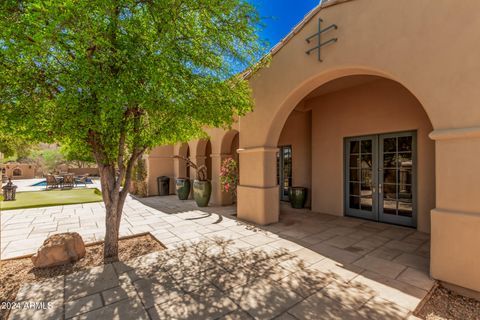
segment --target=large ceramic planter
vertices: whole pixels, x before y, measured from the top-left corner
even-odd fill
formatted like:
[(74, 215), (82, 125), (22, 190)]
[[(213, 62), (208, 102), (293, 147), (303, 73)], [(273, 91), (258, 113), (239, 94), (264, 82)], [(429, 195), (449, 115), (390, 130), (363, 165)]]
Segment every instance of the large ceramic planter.
[(212, 189), (211, 182), (209, 181), (204, 181), (194, 180), (193, 187), (193, 193), (194, 199), (199, 207), (207, 207), (210, 199)]
[(291, 187), (289, 191), (289, 195), (290, 201), (292, 208), (300, 209), (304, 208), (306, 202), (307, 196), (307, 188), (301, 187)]
[(177, 195), (180, 200), (187, 200), (189, 196), (191, 184), (189, 178), (177, 178), (176, 181), (176, 191)]

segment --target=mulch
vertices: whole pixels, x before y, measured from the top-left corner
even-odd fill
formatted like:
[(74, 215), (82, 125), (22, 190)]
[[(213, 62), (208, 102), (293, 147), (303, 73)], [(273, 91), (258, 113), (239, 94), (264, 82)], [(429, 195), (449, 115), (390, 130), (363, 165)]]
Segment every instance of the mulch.
[[(7, 260), (0, 260), (0, 303), (14, 301), (17, 293), (23, 283), (39, 281), (46, 278), (55, 277), (61, 275), (66, 275), (92, 267), (104, 264), (103, 253), (103, 242), (90, 245), (86, 244), (86, 254), (84, 258), (74, 263), (48, 268), (35, 268), (32, 263), (30, 257)], [(136, 257), (147, 254), (152, 252), (164, 250), (164, 246), (149, 234), (119, 239), (119, 261), (127, 261)], [(9, 310), (0, 308), (0, 319), (8, 319)]]
[(415, 313), (416, 316), (422, 319), (431, 320), (442, 320), (446, 319), (453, 320), (480, 320), (480, 301), (467, 297), (458, 294), (438, 284), (420, 305), (418, 309)]

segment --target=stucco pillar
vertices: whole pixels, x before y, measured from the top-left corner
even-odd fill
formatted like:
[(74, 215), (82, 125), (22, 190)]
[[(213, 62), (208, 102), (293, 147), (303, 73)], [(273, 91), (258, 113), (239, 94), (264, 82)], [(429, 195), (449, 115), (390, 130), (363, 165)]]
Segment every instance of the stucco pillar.
[(480, 234), (480, 138), (480, 127), (474, 128), (436, 130), (429, 135), (436, 141), (436, 207), (431, 213), (431, 274), (433, 278), (452, 284), (480, 292), (480, 256), (479, 252)]
[(215, 205), (221, 206), (233, 204), (232, 194), (228, 192), (224, 192), (221, 185), (220, 178), (221, 164), (222, 166), (223, 161), (232, 156), (229, 154), (213, 153), (211, 154), (212, 164), (212, 194), (210, 202)]
[(241, 149), (238, 150), (240, 161), (240, 184), (237, 189), (237, 195), (238, 199), (237, 208), (237, 212), (238, 218), (263, 225), (277, 222), (279, 218), (279, 189), (276, 180), (276, 155), (279, 148), (271, 147), (253, 147), (255, 148)]

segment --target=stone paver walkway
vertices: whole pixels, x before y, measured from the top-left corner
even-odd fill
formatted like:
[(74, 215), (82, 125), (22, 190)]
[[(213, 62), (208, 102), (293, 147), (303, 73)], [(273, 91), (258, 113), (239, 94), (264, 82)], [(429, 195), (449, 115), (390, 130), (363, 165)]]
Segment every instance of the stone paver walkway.
[[(233, 217), (234, 207), (210, 208), (199, 210), (192, 201), (179, 202), (175, 197), (152, 197), (139, 201), (128, 199), (122, 224), (122, 233), (132, 234), (149, 231), (170, 249), (144, 256), (128, 262), (97, 267), (87, 271), (22, 286), (17, 297), (18, 301), (32, 302), (47, 301), (52, 303), (52, 307), (45, 310), (22, 309), (12, 312), (10, 319), (250, 319), (399, 319), (413, 318), (412, 312), (434, 283), (428, 276), (429, 236), (411, 229), (361, 220), (302, 211), (283, 210), (280, 223), (265, 227), (260, 227), (238, 221)], [(92, 233), (101, 238), (102, 219), (101, 206), (97, 203), (95, 208), (89, 205), (64, 207), (59, 211), (47, 211), (40, 214), (25, 210), (2, 222), (2, 229), (18, 223), (17, 219), (33, 219), (30, 224), (44, 216), (57, 222), (63, 219), (76, 220), (73, 229), (84, 236)], [(3, 249), (10, 253), (9, 246), (14, 239)], [(90, 223), (91, 227), (84, 227), (81, 222)]]

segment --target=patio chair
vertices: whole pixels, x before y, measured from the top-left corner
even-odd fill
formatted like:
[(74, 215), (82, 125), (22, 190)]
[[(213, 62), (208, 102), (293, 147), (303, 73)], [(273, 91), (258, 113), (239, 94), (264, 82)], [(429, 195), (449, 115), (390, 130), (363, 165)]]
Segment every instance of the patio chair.
[(46, 177), (46, 189), (55, 189), (59, 187), (60, 186), (60, 182), (58, 181), (54, 175), (48, 174)]
[(70, 189), (74, 188), (75, 183), (75, 179), (73, 174), (63, 175), (63, 182), (61, 188), (64, 189)]
[(85, 187), (87, 187), (87, 182), (89, 178), (89, 174), (85, 174), (85, 175), (80, 176), (75, 179), (75, 185), (77, 186), (79, 184), (84, 184)]

